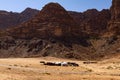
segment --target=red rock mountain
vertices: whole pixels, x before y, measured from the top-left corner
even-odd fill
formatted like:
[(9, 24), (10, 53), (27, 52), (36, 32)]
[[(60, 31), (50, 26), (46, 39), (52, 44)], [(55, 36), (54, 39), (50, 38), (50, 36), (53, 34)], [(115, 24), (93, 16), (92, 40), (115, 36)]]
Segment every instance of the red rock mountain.
[[(120, 4), (119, 0), (113, 0), (111, 9), (110, 10), (106, 10), (98, 11), (96, 9), (88, 10), (82, 13), (67, 11), (61, 6), (57, 3), (50, 3), (45, 6), (36, 16), (27, 21), (26, 21), (19, 25), (9, 28), (1, 33), (3, 37), (0, 37), (0, 57), (33, 57), (46, 56), (50, 56), (66, 58), (72, 58), (86, 60), (91, 59), (89, 60), (94, 60), (99, 59), (97, 60), (108, 58), (115, 57), (113, 56), (119, 55), (120, 51), (120, 27), (119, 23), (120, 13), (119, 7), (120, 9)], [(109, 33), (113, 34), (111, 37), (105, 35)], [(19, 21), (24, 21), (24, 19), (22, 20), (20, 19)], [(28, 8), (28, 14), (30, 14)], [(28, 15), (24, 15), (28, 17), (30, 16)]]
[(18, 15), (18, 13), (8, 12), (4, 11), (0, 11), (0, 28), (4, 28), (15, 25), (18, 23), (17, 21), (19, 13)]
[[(74, 37), (87, 37), (88, 35), (91, 36), (97, 36), (101, 35), (107, 31), (108, 20), (109, 21), (111, 17), (110, 11), (108, 10), (104, 10), (100, 11), (100, 12), (95, 9), (85, 11), (84, 13), (70, 12), (70, 11), (68, 12), (61, 6), (57, 3), (50, 3), (43, 7), (43, 8), (33, 19), (18, 26), (16, 26), (20, 28), (15, 28), (12, 34), (12, 36), (22, 38), (28, 38), (39, 37), (41, 38), (48, 37), (46, 38), (51, 37)], [(31, 35), (31, 32), (35, 32), (33, 33)]]
[(29, 21), (26, 22), (20, 25), (19, 25), (10, 31), (12, 33), (10, 33), (13, 37), (18, 38), (31, 38), (35, 37), (44, 38), (56, 37), (57, 38), (61, 37), (65, 37), (69, 38), (75, 36), (73, 37), (80, 36), (78, 37), (83, 36), (82, 30), (81, 32), (79, 25), (75, 22), (75, 21), (62, 6), (57, 3), (50, 3), (48, 4), (44, 7), (43, 8), (34, 18)]
[(120, 0), (113, 0), (112, 3), (113, 4), (110, 10), (112, 15), (112, 16), (111, 20), (109, 24), (109, 28), (110, 32), (113, 32), (115, 34), (119, 34), (120, 36)]
[(39, 10), (30, 8), (26, 8), (24, 11), (19, 14), (19, 18), (18, 22), (20, 23), (25, 22), (29, 20), (35, 16), (37, 13), (38, 15)]
[(30, 19), (38, 13), (38, 10), (33, 9), (29, 8), (27, 8), (27, 9), (20, 13), (10, 12), (4, 11), (0, 11), (0, 29), (1, 29), (13, 26), (17, 25)]
[(91, 35), (92, 36), (98, 36), (106, 32), (107, 28), (108, 22), (111, 18), (111, 15), (109, 10), (107, 10), (103, 9), (102, 11), (98, 11), (95, 9), (90, 9), (92, 10), (88, 10), (82, 13), (74, 12), (69, 12), (69, 13), (80, 26), (82, 29), (82, 31), (86, 32), (86, 33)]

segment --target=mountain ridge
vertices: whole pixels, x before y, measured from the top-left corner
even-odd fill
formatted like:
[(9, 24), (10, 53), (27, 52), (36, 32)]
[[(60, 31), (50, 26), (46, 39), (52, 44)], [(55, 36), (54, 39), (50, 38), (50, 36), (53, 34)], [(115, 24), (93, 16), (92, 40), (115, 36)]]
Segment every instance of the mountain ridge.
[[(119, 25), (118, 23), (112, 24), (116, 21), (120, 22), (119, 21), (119, 5), (118, 0), (113, 0), (112, 6), (110, 10), (106, 10), (98, 11), (96, 9), (88, 10), (87, 11), (83, 13), (79, 13), (67, 11), (59, 4), (57, 3), (50, 3), (48, 4), (32, 18), (30, 20), (26, 21), (19, 25), (13, 27), (6, 30), (6, 37), (4, 36), (0, 38), (0, 54), (2, 54), (0, 57), (27, 57), (52, 56), (66, 58), (72, 58), (86, 60), (98, 60), (108, 58), (115, 55), (119, 55), (120, 52), (119, 48), (120, 48), (119, 44), (120, 42), (119, 29)], [(111, 37), (109, 33), (113, 34)]]
[[(2, 10), (0, 12), (0, 29), (6, 29), (6, 28), (20, 24), (23, 22), (24, 22), (30, 19), (35, 16), (38, 12), (38, 10), (29, 8), (26, 8), (23, 12), (19, 13), (15, 12), (10, 12)], [(29, 15), (28, 16), (28, 14), (29, 14)], [(5, 24), (5, 22), (6, 22), (6, 23)]]

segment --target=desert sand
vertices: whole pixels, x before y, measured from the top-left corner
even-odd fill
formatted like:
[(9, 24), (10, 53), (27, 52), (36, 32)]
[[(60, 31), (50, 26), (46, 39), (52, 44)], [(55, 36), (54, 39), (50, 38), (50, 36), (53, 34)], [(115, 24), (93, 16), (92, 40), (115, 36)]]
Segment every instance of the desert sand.
[[(64, 59), (49, 57), (43, 58), (43, 57), (41, 58), (8, 58), (0, 59), (0, 80), (120, 80), (120, 60), (118, 59), (113, 58), (111, 59), (101, 61), (97, 61), (97, 63), (89, 64), (84, 64), (83, 61), (74, 60)], [(48, 66), (41, 64), (40, 65), (40, 61), (44, 61), (59, 62), (66, 61), (75, 62), (79, 64), (79, 67), (72, 67), (54, 66)]]

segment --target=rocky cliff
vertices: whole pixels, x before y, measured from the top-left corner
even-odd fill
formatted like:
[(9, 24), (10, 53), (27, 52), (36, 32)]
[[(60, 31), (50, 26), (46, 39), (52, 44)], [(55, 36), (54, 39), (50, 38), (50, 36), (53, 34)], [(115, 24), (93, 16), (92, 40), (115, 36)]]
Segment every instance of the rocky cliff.
[(16, 38), (31, 38), (35, 37), (44, 38), (53, 38), (51, 37), (58, 38), (62, 38), (60, 37), (69, 38), (73, 38), (74, 35), (74, 38), (79, 36), (80, 37), (84, 36), (82, 32), (82, 31), (79, 26), (73, 18), (74, 17), (71, 17), (68, 13), (62, 6), (57, 3), (50, 3), (48, 4), (44, 7), (43, 8), (33, 19), (24, 23), (20, 25), (19, 25), (10, 31), (11, 36), (15, 37)]
[(111, 20), (109, 23), (109, 28), (110, 32), (111, 32), (116, 35), (117, 34), (119, 34), (120, 36), (120, 0), (113, 0), (112, 2), (112, 6), (110, 10), (112, 15)]
[(1, 37), (1, 44), (0, 53), (3, 54), (1, 57), (21, 57), (40, 56), (56, 56), (69, 58), (73, 58), (82, 59), (82, 56), (80, 56), (79, 52), (82, 52), (81, 55), (85, 55), (89, 53), (89, 48), (86, 47), (91, 45), (90, 44), (89, 41), (85, 40), (87, 34), (82, 32), (83, 31), (79, 29), (81, 29), (77, 23), (62, 6), (57, 3), (50, 3), (43, 7), (43, 8), (35, 17), (28, 21), (23, 23), (20, 25), (10, 28), (11, 29), (7, 28), (8, 36), (4, 37)]
[(78, 23), (82, 30), (83, 31), (91, 36), (99, 36), (106, 32), (107, 31), (107, 27), (108, 23), (111, 18), (111, 14), (109, 10), (105, 9), (101, 10), (103, 11), (98, 11), (95, 9), (92, 9), (88, 10), (82, 13), (74, 12), (69, 12), (69, 13), (74, 19)]
[[(22, 23), (22, 24), (9, 28), (8, 27), (6, 31), (1, 31), (0, 44), (0, 57), (21, 57), (50, 56), (60, 57), (67, 58), (73, 58), (85, 60), (92, 59), (100, 59), (112, 57), (116, 55), (119, 55), (120, 51), (120, 47), (119, 22), (119, 7), (120, 9), (119, 3), (120, 5), (119, 0), (113, 0), (111, 9), (110, 10), (106, 10), (98, 11), (96, 9), (88, 10), (82, 13), (67, 11), (60, 5), (57, 3), (50, 3), (44, 6), (42, 10), (38, 12), (38, 14), (29, 20)], [(105, 35), (109, 33), (113, 35), (109, 37)], [(27, 13), (30, 14), (28, 9)]]

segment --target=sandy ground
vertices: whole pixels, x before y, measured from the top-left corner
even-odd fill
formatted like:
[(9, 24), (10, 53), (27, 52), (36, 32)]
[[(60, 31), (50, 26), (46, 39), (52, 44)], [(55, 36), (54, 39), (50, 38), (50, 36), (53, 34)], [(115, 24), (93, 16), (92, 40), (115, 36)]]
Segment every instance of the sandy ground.
[[(0, 59), (0, 80), (120, 80), (120, 59), (110, 59), (108, 60), (100, 61), (94, 64), (83, 64), (83, 61), (72, 60), (62, 59), (55, 58), (51, 57), (47, 57), (45, 58), (14, 58), (4, 59)], [(79, 64), (81, 66), (77, 67), (71, 67), (53, 66), (46, 66), (42, 64), (40, 64), (40, 61), (45, 61), (62, 62), (66, 61), (75, 62)]]

